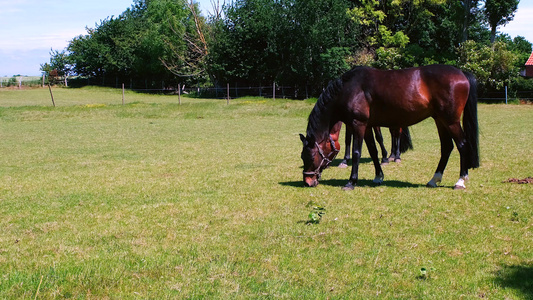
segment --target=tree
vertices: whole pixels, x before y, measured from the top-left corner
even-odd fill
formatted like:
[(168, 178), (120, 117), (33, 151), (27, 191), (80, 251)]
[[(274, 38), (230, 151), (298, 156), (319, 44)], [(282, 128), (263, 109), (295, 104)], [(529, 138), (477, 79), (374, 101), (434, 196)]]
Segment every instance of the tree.
[(301, 88), (310, 88), (319, 91), (331, 80), (350, 68), (346, 61), (352, 52), (359, 47), (357, 27), (351, 22), (346, 13), (350, 4), (346, 0), (238, 0), (224, 8), (225, 18), (216, 24), (216, 37), (210, 53), (210, 72), (219, 83), (232, 82), (247, 85), (268, 83), (275, 81)]
[(149, 21), (153, 24), (157, 24), (158, 29), (153, 33), (161, 39), (163, 52), (160, 56), (159, 59), (165, 68), (175, 75), (185, 79), (193, 77), (197, 79), (205, 75), (206, 68), (205, 62), (208, 52), (206, 39), (204, 34), (207, 30), (206, 26), (205, 19), (199, 15), (198, 5), (192, 2), (160, 0), (152, 2), (148, 5), (149, 17)]
[[(375, 62), (370, 62), (374, 67), (394, 69), (412, 66), (436, 63), (455, 63), (455, 49), (461, 41), (462, 32), (464, 24), (464, 9), (460, 0), (449, 1), (441, 0), (418, 1), (396, 0), (352, 0), (354, 7), (347, 11), (352, 20), (361, 27), (363, 43), (366, 50), (362, 53), (373, 53)], [(468, 9), (469, 14), (474, 10)], [(471, 4), (475, 0), (469, 0)]]
[(479, 2), (479, 0), (462, 0), (460, 1), (462, 8), (463, 6), (462, 21), (462, 37), (461, 42), (466, 42), (469, 38), (469, 32), (471, 25), (477, 21), (476, 18), (477, 9)]
[(491, 30), (490, 42), (494, 43), (496, 35), (496, 31), (498, 27), (506, 24), (512, 20), (517, 9), (520, 0), (485, 0), (485, 6), (483, 10), (484, 13)]
[(49, 74), (53, 71), (56, 75), (64, 78), (64, 82), (65, 86), (68, 86), (67, 77), (71, 75), (72, 71), (72, 67), (71, 60), (66, 50), (60, 51), (51, 49), (50, 54), (51, 55), (50, 62), (48, 63), (41, 64), (40, 70)]
[(501, 41), (496, 42), (491, 46), (486, 45), (469, 40), (462, 44), (458, 47), (459, 63), (460, 68), (471, 72), (475, 75), (482, 88), (490, 90), (501, 90), (505, 85), (509, 83), (511, 78), (518, 76), (518, 68), (516, 64), (518, 56), (508, 49), (508, 45)]
[(191, 65), (191, 60), (197, 59), (187, 46), (187, 38), (190, 32), (196, 32), (197, 27), (185, 0), (137, 0), (134, 5), (119, 16), (105, 19), (93, 29), (87, 29), (87, 34), (76, 37), (69, 44), (68, 48), (77, 74), (104, 79), (144, 79), (143, 82), (158, 80), (169, 82), (175, 78), (175, 74), (196, 74), (198, 68)]

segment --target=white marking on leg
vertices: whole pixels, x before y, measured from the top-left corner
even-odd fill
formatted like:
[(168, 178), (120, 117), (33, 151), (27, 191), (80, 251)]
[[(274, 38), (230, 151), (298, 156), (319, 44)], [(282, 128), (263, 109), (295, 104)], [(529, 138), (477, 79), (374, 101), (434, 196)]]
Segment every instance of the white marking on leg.
[(428, 187), (437, 187), (437, 186), (442, 180), (443, 174), (439, 172), (436, 172), (433, 177), (427, 184)]
[(465, 182), (466, 181), (468, 180), (468, 176), (462, 176), (464, 177), (460, 177), (460, 178), (457, 182), (454, 187), (454, 189), (466, 189)]

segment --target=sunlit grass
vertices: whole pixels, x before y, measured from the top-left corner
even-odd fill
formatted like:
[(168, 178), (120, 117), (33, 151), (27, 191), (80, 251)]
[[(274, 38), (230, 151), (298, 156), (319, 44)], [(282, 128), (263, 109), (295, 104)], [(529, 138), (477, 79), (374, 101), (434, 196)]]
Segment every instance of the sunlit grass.
[[(459, 174), (457, 150), (452, 154), (441, 188), (427, 189), (424, 185), (431, 178), (439, 157), (438, 135), (432, 120), (412, 127), (414, 150), (403, 155), (403, 163), (386, 165), (384, 186), (372, 186), (373, 168), (369, 162), (360, 167), (361, 186), (350, 192), (340, 190), (350, 175), (347, 169), (329, 168), (317, 189), (302, 188), (299, 132), (305, 131), (306, 119), (312, 107), (310, 102), (256, 99), (226, 101), (186, 99), (180, 107), (175, 96), (136, 95), (125, 107), (120, 104), (121, 91), (88, 90), (86, 96), (75, 94), (78, 90), (62, 89), (72, 100), (55, 108), (34, 102), (33, 90), (8, 98), (0, 91), (0, 291), (0, 298), (33, 298), (37, 292), (40, 298), (329, 298), (415, 298), (456, 299), (461, 298), (519, 299), (533, 296), (529, 289), (533, 263), (532, 236), (532, 186), (501, 182), (511, 177), (521, 178), (532, 176), (531, 106), (479, 105), (482, 167), (472, 171), (466, 192), (451, 190)], [(319, 224), (307, 225), (310, 200), (327, 209)]]

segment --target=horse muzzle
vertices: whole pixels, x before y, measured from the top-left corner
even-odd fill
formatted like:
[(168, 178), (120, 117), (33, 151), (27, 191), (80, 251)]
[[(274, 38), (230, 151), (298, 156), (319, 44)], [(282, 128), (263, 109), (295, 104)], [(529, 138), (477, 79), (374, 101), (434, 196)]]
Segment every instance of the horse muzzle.
[(307, 175), (304, 174), (303, 178), (304, 186), (307, 187), (316, 187), (319, 183), (319, 175), (315, 175), (311, 176)]

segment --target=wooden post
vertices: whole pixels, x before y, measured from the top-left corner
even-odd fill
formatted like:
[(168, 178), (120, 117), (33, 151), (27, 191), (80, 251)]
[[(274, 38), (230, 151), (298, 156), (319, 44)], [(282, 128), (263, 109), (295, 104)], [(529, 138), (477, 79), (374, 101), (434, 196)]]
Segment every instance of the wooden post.
[(124, 83), (122, 83), (122, 105), (126, 104), (125, 103), (125, 92)]
[(178, 84), (178, 95), (179, 105), (181, 105), (181, 84)]
[(230, 96), (230, 87), (228, 82), (227, 84), (227, 104), (229, 104)]
[(273, 99), (274, 101), (276, 97), (275, 96), (275, 91), (276, 87), (275, 86), (275, 81), (273, 84)]
[(54, 107), (56, 106), (55, 103), (53, 95), (50, 84), (47, 86), (49, 87), (49, 91), (50, 93), (53, 106)]

